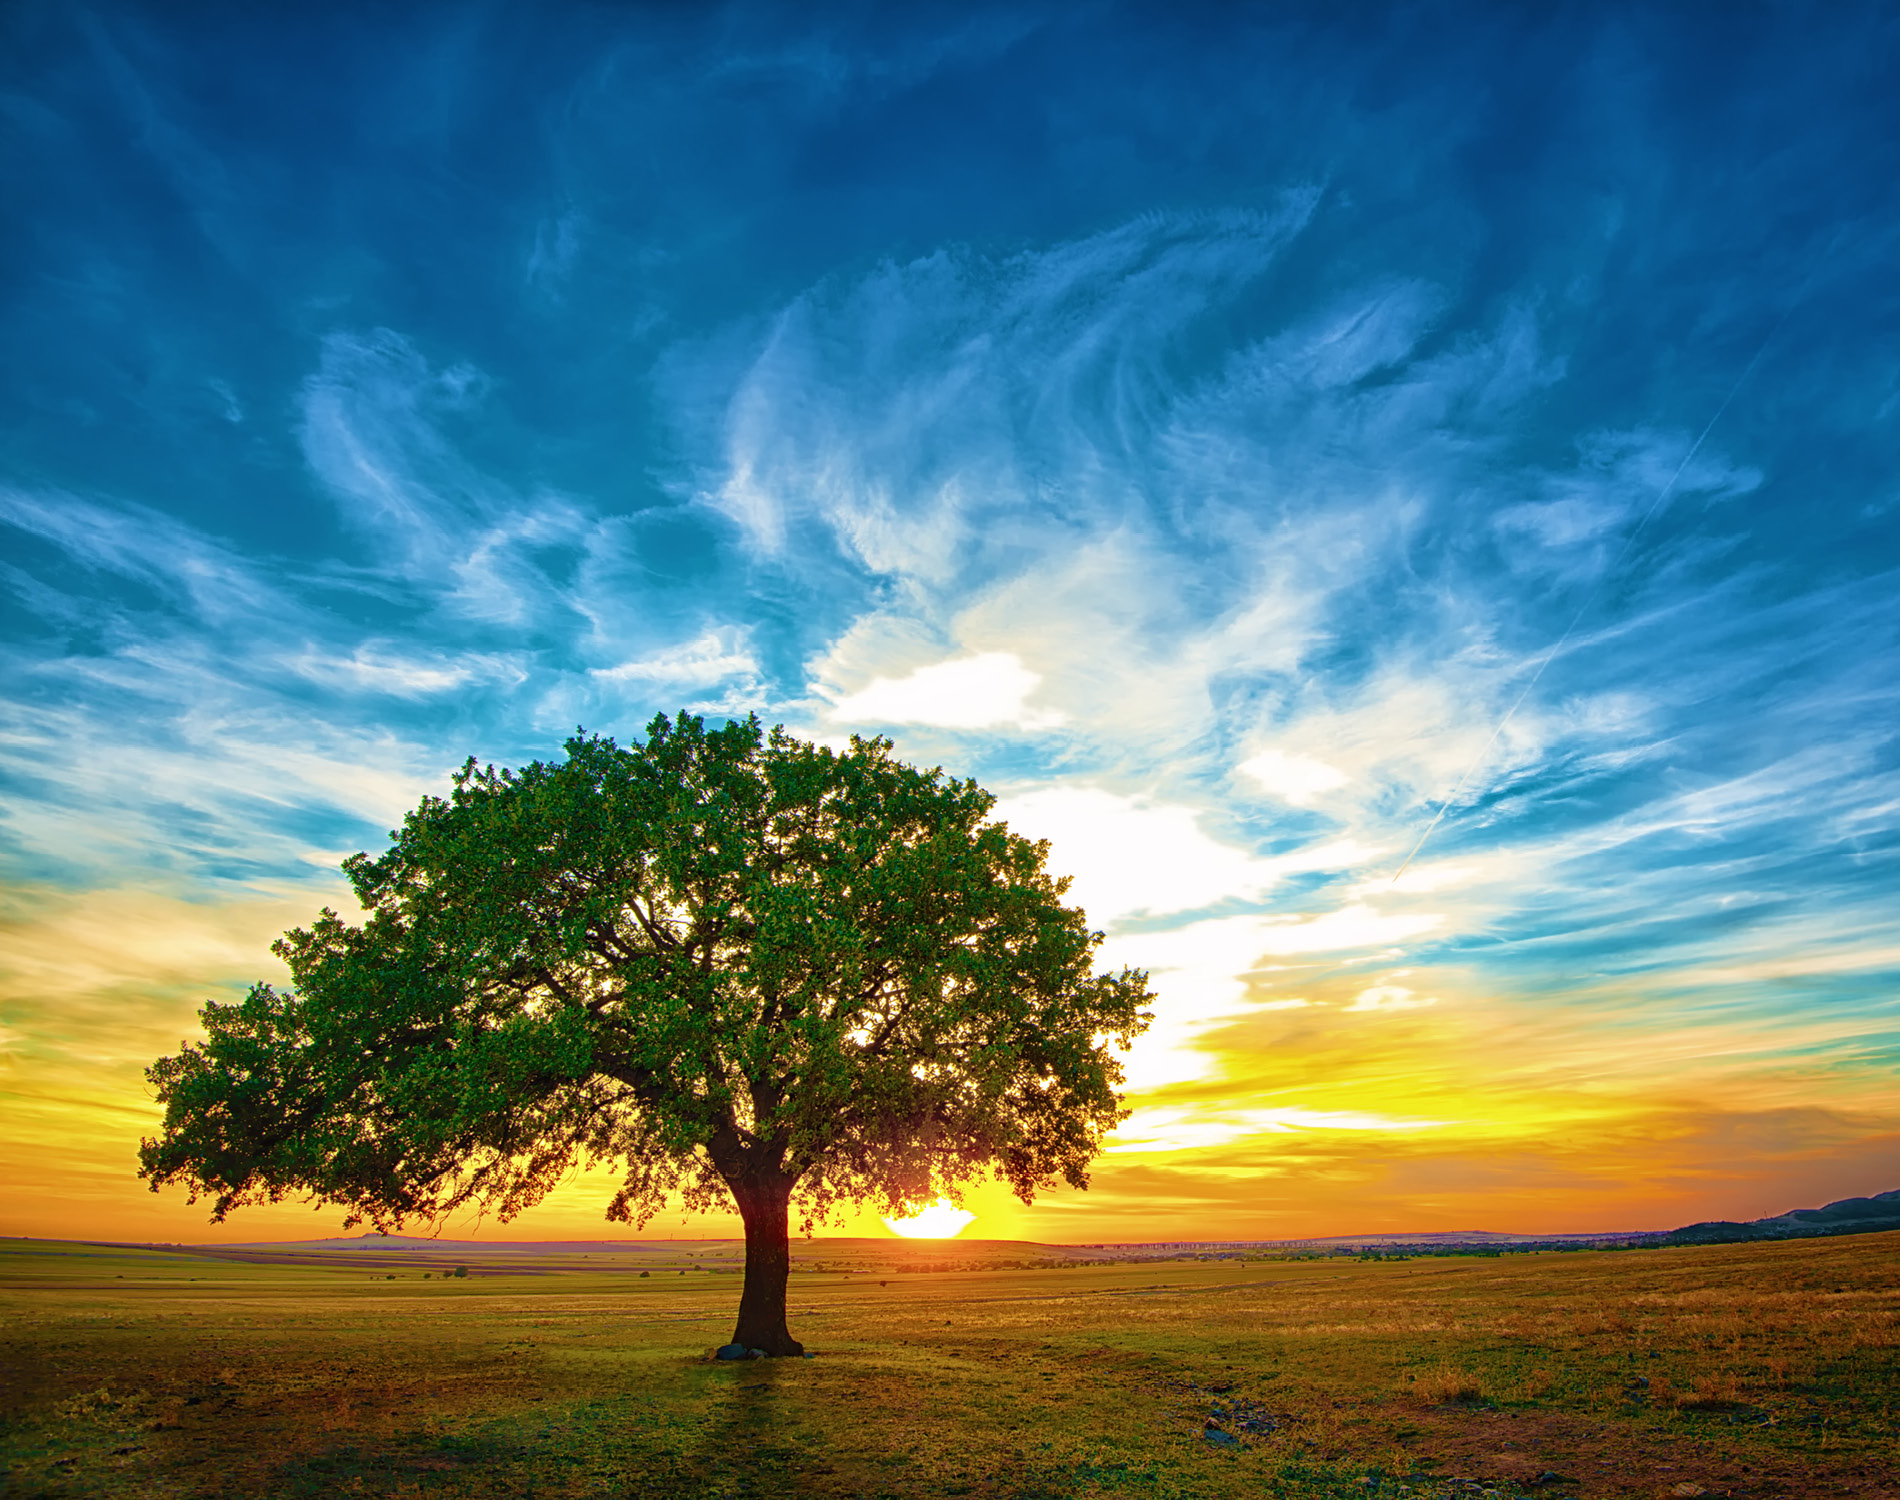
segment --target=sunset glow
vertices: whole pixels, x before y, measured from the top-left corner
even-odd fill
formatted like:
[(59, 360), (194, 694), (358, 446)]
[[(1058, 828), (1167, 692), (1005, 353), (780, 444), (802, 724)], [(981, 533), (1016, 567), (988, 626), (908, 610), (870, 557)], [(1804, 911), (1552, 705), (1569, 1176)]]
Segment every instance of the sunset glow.
[(939, 1200), (907, 1218), (884, 1217), (882, 1221), (893, 1234), (910, 1239), (954, 1239), (976, 1216), (944, 1199)]

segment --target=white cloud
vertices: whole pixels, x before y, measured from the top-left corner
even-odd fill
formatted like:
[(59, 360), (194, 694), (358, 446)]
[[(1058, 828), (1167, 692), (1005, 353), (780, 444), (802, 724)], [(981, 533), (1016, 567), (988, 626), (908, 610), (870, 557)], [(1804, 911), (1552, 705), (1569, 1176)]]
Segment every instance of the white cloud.
[(477, 683), (503, 682), (519, 684), (527, 675), (519, 663), (495, 656), (463, 657), (405, 655), (377, 642), (364, 642), (347, 656), (328, 653), (312, 645), (292, 661), (293, 669), (306, 679), (334, 687), (413, 698), (438, 694)]
[(1099, 964), (1112, 970), (1125, 965), (1147, 970), (1156, 999), (1152, 1028), (1136, 1042), (1126, 1064), (1130, 1085), (1139, 1090), (1208, 1076), (1215, 1059), (1198, 1045), (1201, 1034), (1226, 1020), (1262, 1009), (1296, 1009), (1288, 1000), (1255, 1002), (1249, 980), (1255, 974), (1278, 966), (1266, 960), (1323, 954), (1345, 958), (1389, 954), (1394, 946), (1433, 932), (1445, 921), (1439, 913), (1384, 913), (1360, 903), (1313, 918), (1249, 915), (1208, 919), (1169, 930), (1110, 934), (1098, 953)]
[(1159, 804), (1094, 788), (1056, 785), (999, 798), (997, 814), (1022, 836), (1050, 841), (1049, 870), (1072, 879), (1068, 900), (1084, 907), (1093, 922), (1107, 922), (1138, 913), (1163, 914), (1204, 908), (1230, 898), (1257, 899), (1284, 875), (1284, 865), (1216, 840), (1201, 831), (1195, 811), (1181, 805)]
[(304, 381), (298, 435), (309, 469), (331, 496), (347, 524), (375, 539), (377, 560), (371, 571), (436, 597), (463, 617), (492, 624), (523, 626), (590, 610), (560, 576), (605, 544), (600, 524), (567, 496), (543, 492), (525, 494), (471, 463), (450, 436), (484, 399), (490, 385), (484, 373), (464, 363), (436, 369), (406, 337), (386, 328), (365, 333), (336, 331), (325, 338), (318, 369)]
[(829, 713), (834, 720), (875, 724), (919, 724), (961, 729), (1007, 726), (1029, 730), (1050, 728), (1061, 721), (1061, 715), (1028, 707), (1027, 700), (1041, 682), (1040, 675), (1028, 669), (1013, 652), (988, 652), (923, 666), (900, 678), (877, 677), (867, 686), (834, 702)]
[[(259, 620), (277, 621), (298, 606), (259, 569), (229, 547), (164, 514), (139, 506), (108, 507), (62, 492), (30, 492), (0, 487), (0, 521), (38, 535), (86, 566), (147, 584), (172, 608), (208, 628), (237, 624), (254, 634)], [(75, 617), (101, 624), (100, 600), (95, 597), (74, 608)], [(38, 591), (37, 604), (63, 614), (54, 594)]]
[(310, 468), (338, 500), (346, 518), (403, 544), (412, 559), (437, 559), (454, 548), (453, 535), (479, 505), (473, 492), (483, 486), (442, 440), (434, 425), (438, 414), (466, 406), (481, 387), (480, 377), (466, 365), (435, 372), (408, 340), (387, 328), (363, 335), (336, 331), (325, 338), (319, 369), (304, 382), (300, 439)]
[(816, 540), (822, 527), (842, 554), (875, 573), (955, 587), (989, 552), (1013, 553), (1056, 519), (1072, 543), (1102, 530), (1089, 522), (1125, 509), (1125, 496), (1097, 494), (1093, 482), (1069, 483), (1052, 495), (1039, 476), (1057, 453), (1061, 473), (1075, 460), (1107, 477), (1089, 452), (1100, 391), (1140, 387), (1165, 357), (1169, 341), (1238, 288), (1263, 276), (1311, 218), (1318, 194), (1298, 190), (1275, 211), (1142, 219), (1093, 236), (998, 261), (947, 251), (880, 267), (847, 287), (826, 286), (786, 305), (737, 381), (718, 418), (719, 470), (704, 477), (700, 499), (729, 518), (758, 555), (799, 567), (797, 542)]
[[(1473, 650), (1434, 662), (1395, 659), (1336, 701), (1312, 704), (1293, 716), (1289, 728), (1302, 748), (1297, 759), (1339, 774), (1339, 784), (1322, 790), (1341, 794), (1337, 800), (1372, 810), (1397, 792), (1428, 808), (1457, 785), (1461, 776), (1482, 756), (1480, 784), (1490, 785), (1516, 768), (1534, 761), (1552, 734), (1545, 719), (1527, 706), (1493, 742), (1492, 735), (1499, 718), (1498, 700), (1517, 686), (1516, 660)], [(1261, 769), (1271, 774), (1279, 768), (1271, 762)]]
[(1269, 749), (1255, 755), (1240, 765), (1239, 770), (1261, 785), (1267, 792), (1297, 806), (1308, 806), (1324, 794), (1346, 784), (1346, 775), (1330, 765), (1307, 756)]
[[(997, 812), (1017, 834), (1050, 841), (1049, 869), (1073, 880), (1067, 897), (1103, 926), (1134, 916), (1154, 918), (1211, 907), (1228, 900), (1260, 900), (1291, 873), (1350, 869), (1377, 852), (1346, 839), (1317, 843), (1284, 855), (1261, 856), (1204, 833), (1195, 809), (1090, 788), (1055, 784), (999, 797)], [(1102, 965), (1146, 968), (1158, 996), (1154, 1024), (1128, 1057), (1129, 1082), (1139, 1088), (1204, 1076), (1213, 1063), (1195, 1039), (1211, 1025), (1256, 1008), (1247, 978), (1270, 958), (1327, 953), (1380, 952), (1439, 927), (1441, 913), (1386, 913), (1360, 902), (1312, 917), (1284, 914), (1212, 918), (1164, 931), (1113, 932), (1099, 952)], [(1306, 1002), (1275, 1001), (1279, 1009)]]
[(1246, 915), (1208, 919), (1165, 931), (1113, 933), (1102, 946), (1105, 962), (1133, 964), (1153, 971), (1186, 974), (1219, 974), (1237, 983), (1264, 958), (1304, 957), (1310, 954), (1384, 951), (1441, 927), (1445, 917), (1438, 913), (1383, 913), (1359, 903), (1314, 917)]
[(1394, 1117), (1359, 1111), (1316, 1111), (1295, 1106), (1247, 1110), (1159, 1106), (1138, 1108), (1116, 1132), (1106, 1150), (1111, 1153), (1155, 1153), (1198, 1149), (1227, 1144), (1250, 1136), (1324, 1130), (1358, 1132), (1401, 1132), (1431, 1129), (1451, 1123), (1443, 1120)]
[(1515, 874), (1521, 861), (1494, 859), (1482, 863), (1428, 863), (1423, 860), (1416, 861), (1397, 877), (1382, 873), (1358, 886), (1354, 892), (1362, 898), (1398, 894), (1422, 894), (1460, 888), (1481, 879), (1494, 881), (1503, 878), (1497, 867), (1508, 865)]
[(737, 677), (756, 679), (761, 668), (747, 641), (747, 632), (733, 627), (723, 627), (706, 631), (693, 640), (607, 668), (593, 669), (592, 676), (615, 682), (637, 681), (670, 686), (711, 685)]
[(1350, 1005), (1344, 1008), (1346, 1012), (1357, 1012), (1419, 1009), (1437, 1004), (1436, 997), (1418, 997), (1410, 988), (1392, 984), (1373, 985), (1361, 992)]

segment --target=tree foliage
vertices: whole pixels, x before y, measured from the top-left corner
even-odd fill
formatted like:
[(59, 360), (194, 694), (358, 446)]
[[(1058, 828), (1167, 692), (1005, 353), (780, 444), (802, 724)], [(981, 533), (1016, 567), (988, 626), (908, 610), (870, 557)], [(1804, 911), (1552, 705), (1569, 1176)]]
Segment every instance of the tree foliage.
[(356, 854), (344, 866), (365, 916), (352, 922), (329, 910), (275, 945), (295, 980), (291, 991), (258, 984), (242, 1002), (204, 1007), (205, 1038), (148, 1071), (167, 1112), (162, 1133), (142, 1147), (143, 1176), (209, 1197), (216, 1220), (242, 1205), (311, 1195), (385, 1231), (476, 1205), (508, 1218), (538, 1201), (576, 1161), (614, 1164), (623, 1177), (608, 1216), (641, 1224), (671, 1198), (701, 1210), (736, 1203), (751, 1229), (792, 1204), (810, 1225), (849, 1200), (904, 1213), (993, 1169), (1024, 1200), (1060, 1180), (1081, 1188), (1103, 1135), (1121, 1119), (1115, 1052), (1147, 1025), (1145, 974), (1092, 972), (1099, 937), (1045, 869), (1046, 849), (989, 820), (994, 798), (973, 783), (896, 762), (886, 740), (855, 740), (841, 753), (744, 720), (711, 730), (684, 714), (654, 720), (642, 745), (577, 735), (562, 760), (511, 771), (465, 764), (446, 798), (426, 798), (379, 856)]

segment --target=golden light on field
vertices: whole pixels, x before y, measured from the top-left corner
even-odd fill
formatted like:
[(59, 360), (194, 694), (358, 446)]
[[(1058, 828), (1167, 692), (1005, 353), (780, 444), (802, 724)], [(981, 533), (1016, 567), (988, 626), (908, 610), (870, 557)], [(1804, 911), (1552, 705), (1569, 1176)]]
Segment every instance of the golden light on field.
[(903, 1218), (884, 1217), (883, 1222), (892, 1232), (900, 1237), (918, 1239), (952, 1239), (975, 1218), (974, 1214), (953, 1204), (946, 1199), (940, 1199), (916, 1214)]

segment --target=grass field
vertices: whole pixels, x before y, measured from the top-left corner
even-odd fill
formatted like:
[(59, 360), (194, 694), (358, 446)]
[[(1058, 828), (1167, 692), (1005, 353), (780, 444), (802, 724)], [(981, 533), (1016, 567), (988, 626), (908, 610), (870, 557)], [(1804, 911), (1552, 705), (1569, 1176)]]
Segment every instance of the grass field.
[(441, 1257), (367, 1253), (296, 1260), (0, 1240), (5, 1432), (0, 1487), (9, 1496), (1185, 1496), (1900, 1496), (1900, 1235), (1728, 1247), (1372, 1262), (1345, 1259), (1069, 1264), (1024, 1246), (816, 1241), (802, 1246), (792, 1285), (793, 1327), (817, 1358), (722, 1365), (705, 1356), (728, 1336), (738, 1294), (734, 1246), (684, 1244), (616, 1254), (479, 1257), (461, 1279)]

